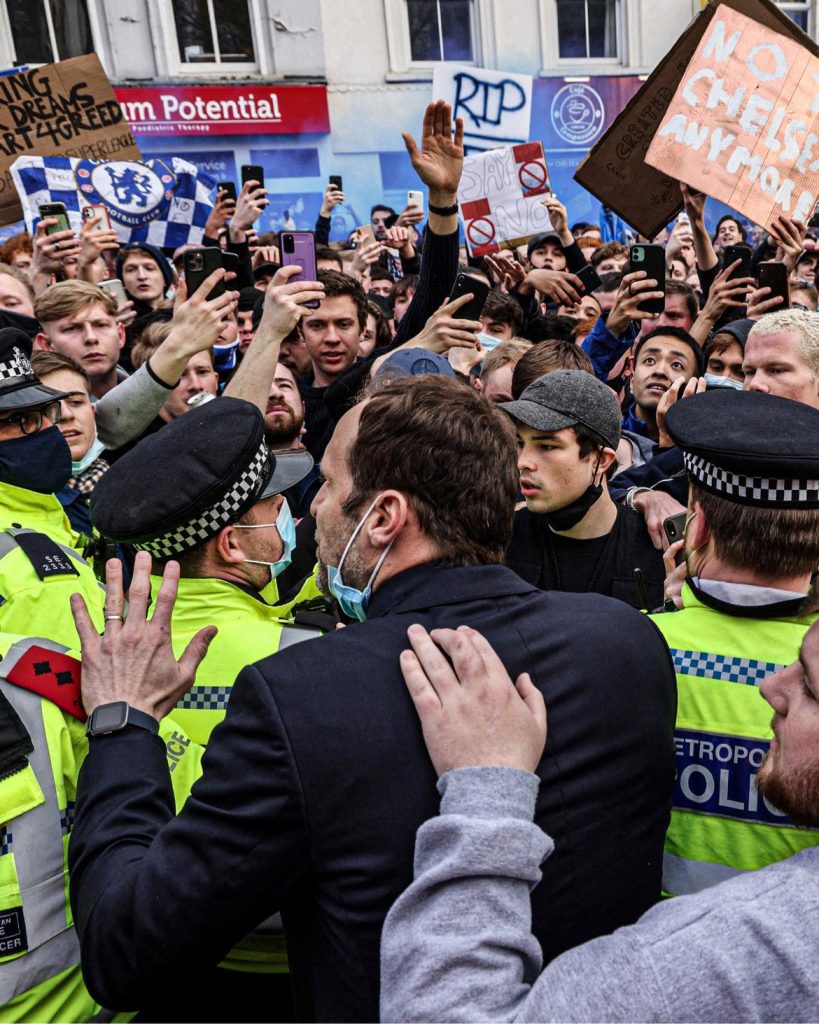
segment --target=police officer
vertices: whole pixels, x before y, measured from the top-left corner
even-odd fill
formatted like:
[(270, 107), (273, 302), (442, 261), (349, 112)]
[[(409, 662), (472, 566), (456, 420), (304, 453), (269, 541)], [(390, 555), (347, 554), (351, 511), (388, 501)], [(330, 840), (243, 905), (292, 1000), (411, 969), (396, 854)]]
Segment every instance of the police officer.
[(664, 856), (663, 889), (674, 895), (696, 892), (737, 873), (779, 861), (819, 841), (819, 832), (799, 829), (756, 791), (756, 771), (769, 747), (771, 711), (757, 690), (766, 677), (797, 660), (801, 641), (817, 614), (809, 614), (806, 598), (819, 560), (819, 412), (804, 404), (766, 394), (719, 389), (679, 401), (667, 413), (667, 430), (683, 454), (690, 490), (683, 544), (688, 576), (682, 590), (682, 610), (653, 616), (671, 648), (678, 680), (676, 739), (677, 774), (672, 815)]
[[(80, 696), (80, 656), (54, 641), (0, 633), (0, 766), (0, 1014), (0, 1021), (88, 1021), (101, 1011), (82, 981), (79, 947), (67, 898), (67, 841), (72, 827), (78, 771), (87, 751), (85, 716)], [(201, 750), (170, 717), (166, 717), (157, 731), (166, 744), (177, 806), (183, 802), (201, 771)], [(172, 759), (171, 748), (181, 752)]]
[[(188, 412), (142, 442), (114, 464), (97, 487), (91, 501), (92, 522), (102, 535), (152, 554), (156, 574), (151, 577), (152, 601), (157, 601), (163, 563), (173, 558), (183, 569), (171, 625), (174, 648), (178, 656), (204, 625), (215, 624), (219, 631), (197, 673), (195, 685), (182, 697), (172, 716), (196, 742), (206, 745), (215, 726), (223, 719), (233, 683), (243, 667), (296, 643), (322, 635), (317, 629), (289, 624), (266, 598), (276, 599), (275, 580), (290, 562), (295, 544), (295, 525), (283, 492), (298, 483), (313, 469), (313, 459), (305, 450), (270, 453), (266, 445), (262, 413), (248, 402), (224, 397)], [(232, 981), (240, 986), (247, 1015), (250, 980), (245, 974), (284, 974), (288, 967), (280, 925), (271, 924), (251, 935), (230, 953), (220, 977), (220, 991)], [(260, 1019), (268, 1019), (272, 1011), (269, 977)], [(209, 1011), (214, 1012), (216, 993), (208, 992)]]
[(104, 595), (90, 565), (74, 550), (78, 540), (56, 495), (72, 473), (69, 447), (58, 428), (62, 393), (42, 384), (29, 363), (33, 344), (26, 334), (14, 328), (0, 329), (0, 534), (0, 630), (25, 635), (38, 634), (66, 645), (75, 645), (77, 639), (68, 601), (72, 592), (82, 592), (97, 627), (102, 628)]

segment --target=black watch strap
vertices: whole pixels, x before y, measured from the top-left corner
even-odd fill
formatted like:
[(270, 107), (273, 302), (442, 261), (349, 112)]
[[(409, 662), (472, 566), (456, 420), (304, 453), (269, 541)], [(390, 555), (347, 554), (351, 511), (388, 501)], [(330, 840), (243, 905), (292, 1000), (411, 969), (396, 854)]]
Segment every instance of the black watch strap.
[(128, 726), (135, 726), (146, 730), (157, 735), (159, 728), (159, 722), (150, 715), (131, 706), (124, 701), (120, 701), (98, 706), (92, 713), (86, 727), (86, 734), (90, 736), (105, 735), (123, 730)]
[(441, 207), (433, 205), (430, 203), (428, 207), (430, 212), (434, 213), (440, 216), (451, 216), (457, 214), (459, 209), (459, 205), (456, 201), (452, 206), (446, 207)]

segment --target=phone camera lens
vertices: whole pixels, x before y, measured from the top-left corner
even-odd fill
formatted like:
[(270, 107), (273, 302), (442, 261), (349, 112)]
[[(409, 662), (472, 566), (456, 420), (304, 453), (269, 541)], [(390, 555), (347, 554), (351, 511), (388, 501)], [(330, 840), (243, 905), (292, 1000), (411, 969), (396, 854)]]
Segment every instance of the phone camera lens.
[(283, 241), (284, 252), (288, 254), (294, 253), (294, 240), (292, 235), (285, 234)]

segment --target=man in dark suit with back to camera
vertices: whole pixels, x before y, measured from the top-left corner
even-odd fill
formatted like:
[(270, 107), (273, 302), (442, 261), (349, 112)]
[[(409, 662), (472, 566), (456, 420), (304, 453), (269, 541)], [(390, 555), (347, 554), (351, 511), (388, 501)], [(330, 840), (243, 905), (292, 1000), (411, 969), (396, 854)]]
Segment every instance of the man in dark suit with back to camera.
[[(412, 878), (415, 832), (439, 810), (435, 775), (398, 663), (412, 623), (431, 629), (468, 624), (487, 636), (513, 678), (528, 670), (549, 706), (549, 743), (538, 770), (543, 782), (535, 820), (555, 838), (556, 849), (533, 896), (534, 928), (547, 962), (566, 949), (635, 920), (659, 898), (663, 841), (669, 819), (674, 770), (675, 683), (669, 652), (649, 618), (606, 596), (542, 593), (503, 566), (518, 489), (514, 437), (507, 416), (455, 379), (430, 376), (394, 381), (342, 417), (322, 462), (323, 485), (314, 501), (321, 583), (358, 623), (245, 668), (234, 685), (225, 720), (212, 734), (201, 779), (176, 818), (163, 746), (144, 724), (124, 723), (121, 701), (156, 719), (169, 711), (190, 684), (210, 634), (204, 629), (177, 665), (162, 627), (173, 601), (176, 564), (171, 562), (149, 623), (143, 593), (150, 558), (139, 551), (125, 624), (113, 617), (101, 639), (74, 601), (83, 647), (83, 702), (105, 728), (91, 727), (89, 753), (80, 776), (76, 820), (70, 849), (72, 898), (88, 988), (109, 1009), (130, 1009), (174, 986), (175, 977), (219, 960), (239, 939), (277, 909), (283, 914), (298, 1020), (378, 1020), (380, 935), (385, 915)], [(122, 592), (109, 587), (108, 614), (123, 614)]]

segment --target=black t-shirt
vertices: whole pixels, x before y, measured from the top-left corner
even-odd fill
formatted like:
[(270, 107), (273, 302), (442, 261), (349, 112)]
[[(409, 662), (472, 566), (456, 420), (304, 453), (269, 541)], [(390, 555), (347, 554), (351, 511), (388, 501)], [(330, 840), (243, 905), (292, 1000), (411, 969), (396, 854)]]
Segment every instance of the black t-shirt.
[(596, 580), (607, 545), (611, 542), (610, 534), (592, 539), (578, 539), (561, 536), (551, 532), (547, 542), (551, 546), (557, 571), (555, 582), (560, 584), (556, 588), (565, 592), (584, 593), (591, 591)]
[(507, 552), (506, 564), (525, 580), (544, 590), (558, 590), (566, 592), (593, 592), (617, 598), (639, 609), (644, 603), (634, 578), (634, 569), (640, 567), (650, 610), (662, 605), (665, 573), (661, 552), (654, 549), (642, 516), (623, 506), (617, 506), (617, 519), (610, 534), (590, 540), (577, 540), (560, 536), (549, 529), (545, 516), (531, 513), (525, 507), (515, 514), (512, 540)]

